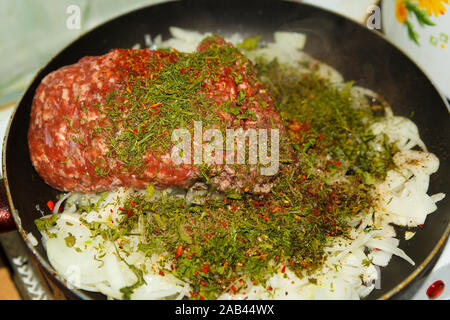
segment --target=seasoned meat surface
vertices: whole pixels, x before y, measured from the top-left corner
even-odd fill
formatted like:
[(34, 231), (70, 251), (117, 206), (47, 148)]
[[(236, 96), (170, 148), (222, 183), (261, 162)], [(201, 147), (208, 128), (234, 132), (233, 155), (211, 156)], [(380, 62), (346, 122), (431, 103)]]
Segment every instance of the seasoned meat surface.
[(171, 150), (176, 143), (171, 140), (173, 129), (186, 128), (193, 133), (194, 121), (201, 121), (204, 129), (213, 128), (223, 131), (232, 128), (279, 129), (283, 137), (284, 131), (279, 115), (274, 108), (274, 103), (267, 90), (257, 79), (253, 65), (234, 47), (219, 37), (209, 37), (202, 42), (195, 53), (182, 53), (174, 50), (116, 49), (100, 57), (84, 57), (78, 63), (60, 68), (46, 76), (38, 87), (33, 101), (28, 138), (31, 160), (38, 173), (51, 186), (62, 191), (95, 192), (105, 191), (120, 186), (144, 188), (150, 184), (160, 187), (176, 186), (187, 187), (200, 179), (218, 187), (221, 191), (246, 189), (256, 192), (267, 192), (270, 188), (271, 177), (261, 175), (257, 165), (232, 165), (225, 163), (225, 149), (223, 164), (213, 163), (206, 165), (192, 162), (177, 164), (171, 159)]

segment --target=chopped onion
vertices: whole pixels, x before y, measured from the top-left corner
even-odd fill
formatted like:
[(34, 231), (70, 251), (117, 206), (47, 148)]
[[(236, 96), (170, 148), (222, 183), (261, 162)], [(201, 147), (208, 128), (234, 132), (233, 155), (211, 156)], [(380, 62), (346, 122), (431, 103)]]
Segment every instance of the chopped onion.
[(72, 195), (72, 192), (68, 192), (70, 193), (65, 194), (62, 198), (57, 201), (52, 212), (54, 214), (58, 214), (59, 212), (60, 207), (63, 202)]

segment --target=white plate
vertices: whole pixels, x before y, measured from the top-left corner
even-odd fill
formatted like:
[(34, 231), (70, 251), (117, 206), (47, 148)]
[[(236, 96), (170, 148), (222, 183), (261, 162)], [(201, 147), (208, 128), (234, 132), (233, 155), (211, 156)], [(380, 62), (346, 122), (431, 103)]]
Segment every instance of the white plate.
[(398, 21), (395, 14), (396, 0), (383, 0), (382, 5), (382, 21), (383, 31), (390, 40), (398, 46), (417, 63), (445, 95), (450, 99), (450, 5), (444, 5), (448, 9), (444, 14), (437, 17), (433, 15), (428, 18), (436, 25), (434, 26), (420, 26), (420, 25), (415, 15), (408, 11), (407, 17), (417, 35), (419, 44), (410, 39), (406, 25)]

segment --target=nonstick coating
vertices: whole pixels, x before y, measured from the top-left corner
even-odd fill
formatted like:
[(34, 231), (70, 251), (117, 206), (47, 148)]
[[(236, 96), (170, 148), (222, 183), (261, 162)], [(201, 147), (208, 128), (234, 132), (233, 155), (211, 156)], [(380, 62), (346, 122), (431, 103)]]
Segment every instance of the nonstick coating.
[[(84, 56), (104, 54), (114, 48), (129, 48), (138, 43), (144, 44), (144, 36), (149, 33), (153, 38), (160, 33), (166, 40), (169, 36), (168, 27), (175, 26), (206, 32), (213, 32), (224, 36), (237, 32), (245, 36), (262, 35), (263, 40), (271, 40), (273, 32), (279, 30), (301, 32), (307, 34), (306, 52), (336, 68), (348, 80), (354, 80), (356, 85), (369, 88), (384, 96), (391, 105), (395, 114), (410, 117), (418, 125), (422, 138), (430, 151), (436, 154), (441, 160), (440, 170), (431, 179), (429, 194), (448, 191), (449, 164), (448, 160), (449, 140), (449, 116), (448, 107), (442, 97), (422, 71), (399, 50), (378, 34), (335, 14), (302, 4), (273, 0), (237, 0), (215, 1), (198, 0), (166, 3), (141, 9), (112, 20), (81, 37), (66, 48), (41, 70), (23, 97), (13, 118), (5, 142), (3, 165), (6, 184), (11, 207), (20, 232), (41, 265), (65, 292), (67, 296), (82, 298), (102, 298), (102, 295), (66, 289), (58, 276), (53, 273), (41, 243), (33, 249), (25, 235), (30, 232), (38, 239), (41, 239), (33, 221), (40, 216), (35, 205), (46, 211), (46, 201), (55, 198), (59, 192), (46, 185), (31, 166), (27, 142), (27, 133), (30, 117), (30, 110), (35, 90), (44, 76), (62, 66), (75, 63)], [(411, 281), (404, 281), (415, 272), (423, 271), (430, 267), (430, 263), (420, 265), (431, 258), (430, 253), (435, 254), (448, 233), (450, 211), (448, 197), (439, 203), (439, 209), (428, 217), (425, 224), (412, 239), (406, 242), (400, 229), (400, 246), (416, 263), (415, 267), (394, 255), (388, 267), (381, 269), (381, 288), (373, 291), (369, 299), (392, 297), (397, 298), (401, 296), (397, 292)]]

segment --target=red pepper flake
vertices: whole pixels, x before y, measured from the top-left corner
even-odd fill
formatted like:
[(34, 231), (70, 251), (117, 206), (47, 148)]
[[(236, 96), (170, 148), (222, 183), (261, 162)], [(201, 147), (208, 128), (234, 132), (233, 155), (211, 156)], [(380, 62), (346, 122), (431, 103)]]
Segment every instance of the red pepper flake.
[(200, 283), (202, 286), (206, 286), (206, 282), (204, 281), (200, 281)]
[(208, 273), (209, 271), (209, 264), (203, 264), (202, 268), (199, 270), (204, 273)]
[(130, 200), (130, 204), (131, 204), (133, 208), (135, 208), (135, 204), (134, 204), (133, 200)]
[(286, 269), (286, 265), (285, 267), (284, 265), (281, 271), (281, 273), (285, 273)]
[(231, 288), (235, 294), (237, 292), (237, 288), (233, 285)]
[(129, 217), (131, 213), (132, 215), (132, 210), (131, 209), (129, 210), (119, 207), (119, 211), (120, 210), (124, 212), (127, 212), (128, 214)]
[(183, 251), (183, 248), (180, 244), (177, 248), (176, 254), (176, 258), (180, 257), (182, 255)]
[(148, 107), (151, 108), (156, 108), (162, 105), (162, 103), (158, 103), (154, 104)]
[(165, 276), (165, 274), (161, 269), (159, 272), (159, 275), (164, 276)]
[(278, 206), (277, 206), (271, 211), (274, 213), (278, 211), (279, 211), (280, 207)]
[(47, 203), (47, 206), (52, 212), (55, 206), (53, 201), (51, 200), (50, 199)]

